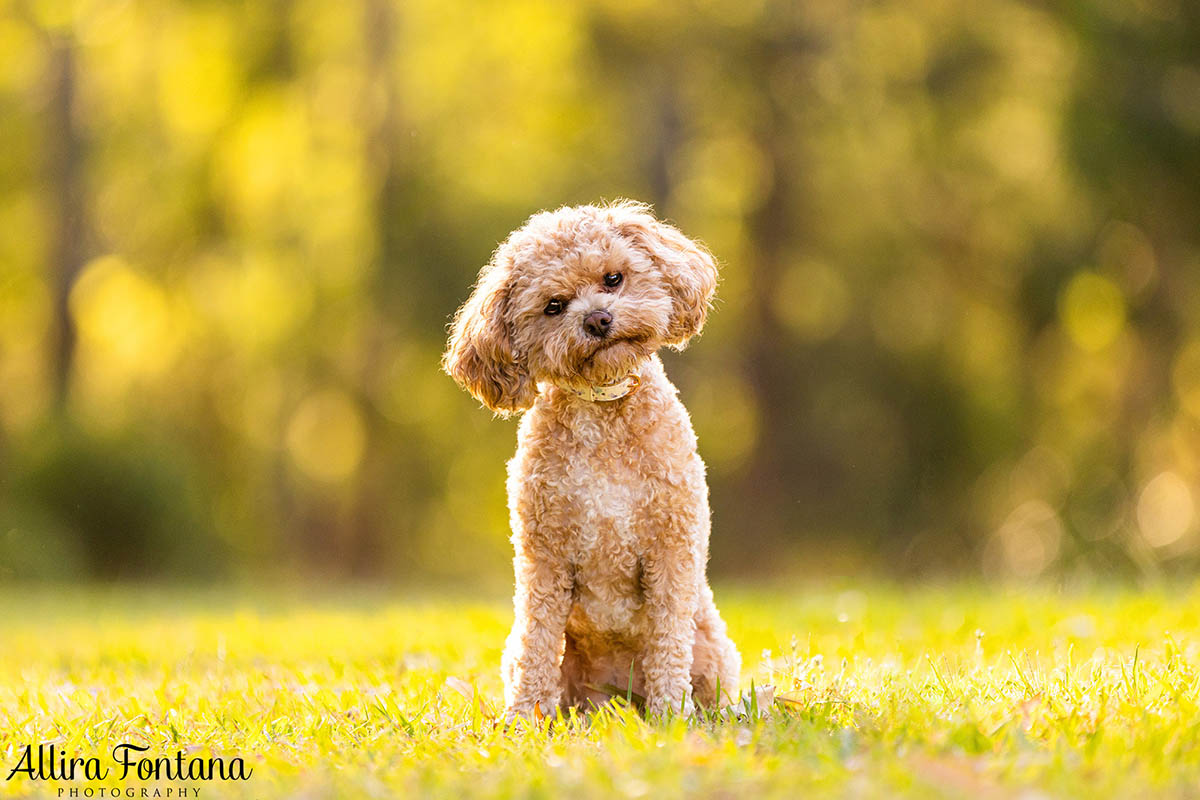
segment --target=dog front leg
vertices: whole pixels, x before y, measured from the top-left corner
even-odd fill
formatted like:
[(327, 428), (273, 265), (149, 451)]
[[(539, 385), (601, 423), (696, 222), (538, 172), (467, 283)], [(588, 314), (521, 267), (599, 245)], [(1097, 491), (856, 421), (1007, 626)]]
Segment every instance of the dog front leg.
[(538, 559), (528, 557), (519, 546), (515, 560), (516, 588), (514, 599), (514, 624), (507, 641), (503, 658), (502, 671), (505, 685), (506, 717), (510, 720), (516, 717), (534, 718), (539, 713), (549, 716), (554, 714), (562, 696), (562, 675), (560, 665), (565, 627), (571, 603), (571, 575), (567, 564), (557, 559), (547, 559), (545, 553), (539, 553)]
[(676, 554), (647, 555), (643, 564), (643, 583), (649, 628), (643, 656), (647, 709), (650, 714), (662, 714), (669, 710), (689, 716), (694, 709), (690, 674), (695, 636), (694, 610), (698, 594), (697, 566), (690, 557), (682, 559)]

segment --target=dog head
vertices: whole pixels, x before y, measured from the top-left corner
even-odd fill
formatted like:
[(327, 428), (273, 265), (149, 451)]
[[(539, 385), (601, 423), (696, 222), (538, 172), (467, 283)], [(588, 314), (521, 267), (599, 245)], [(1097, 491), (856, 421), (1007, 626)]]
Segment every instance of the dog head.
[(669, 225), (654, 219), (646, 205), (624, 201), (610, 205), (572, 207), (536, 214), (502, 243), (481, 273), (471, 296), (455, 316), (443, 365), (446, 371), (475, 397), (497, 413), (508, 414), (528, 408), (535, 400), (538, 381), (581, 387), (611, 383), (628, 374), (663, 345), (680, 349), (703, 327), (717, 280), (716, 264), (708, 251)]

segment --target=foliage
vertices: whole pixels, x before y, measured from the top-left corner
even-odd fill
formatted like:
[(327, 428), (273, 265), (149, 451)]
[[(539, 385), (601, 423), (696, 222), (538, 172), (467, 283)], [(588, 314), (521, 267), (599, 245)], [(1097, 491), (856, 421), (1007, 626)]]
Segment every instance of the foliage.
[[(11, 768), (25, 743), (52, 742), (68, 753), (105, 756), (115, 743), (140, 743), (156, 754), (245, 756), (254, 773), (249, 782), (207, 786), (222, 797), (303, 796), (653, 797), (796, 796), (938, 797), (1045, 796), (1192, 796), (1200, 776), (1200, 658), (1196, 590), (1180, 587), (1136, 594), (1097, 589), (1010, 592), (955, 586), (914, 590), (870, 585), (785, 592), (718, 590), (718, 598), (748, 662), (743, 681), (773, 685), (780, 699), (766, 719), (646, 721), (622, 706), (551, 727), (498, 728), (499, 655), (509, 615), (499, 603), (397, 597), (369, 590), (308, 597), (286, 591), (248, 596), (226, 591), (127, 590), (5, 594), (0, 633), (0, 761)], [(18, 796), (52, 794), (62, 783), (37, 785), (22, 779), (5, 787)]]
[[(93, 454), (143, 441), (151, 473), (165, 452), (179, 473), (153, 508), (198, 507), (196, 563), (263, 571), (281, 565), (348, 575), (500, 575), (508, 557), (501, 477), (514, 427), (491, 420), (436, 369), (447, 321), (498, 240), (536, 209), (621, 195), (646, 200), (711, 247), (724, 264), (719, 306), (706, 336), (668, 366), (695, 418), (715, 505), (714, 569), (848, 571), (863, 563), (905, 574), (967, 569), (997, 576), (1092, 572), (1128, 574), (1192, 568), (1200, 556), (1195, 490), (1200, 464), (1200, 11), (1186, 0), (943, 3), (927, 0), (844, 5), (767, 0), (406, 2), (0, 0), (0, 510), (7, 538), (33, 543), (53, 529), (56, 552), (96, 552), (95, 528), (78, 523), (106, 513), (66, 487), (50, 498), (18, 479), (46, 442), (80, 430)], [(152, 572), (176, 574), (169, 515), (143, 524)]]

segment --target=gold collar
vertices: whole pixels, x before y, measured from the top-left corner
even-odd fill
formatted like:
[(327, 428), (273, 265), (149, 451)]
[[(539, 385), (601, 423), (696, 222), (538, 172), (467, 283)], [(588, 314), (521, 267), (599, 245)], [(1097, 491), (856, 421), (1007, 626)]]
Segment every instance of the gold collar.
[(640, 385), (640, 377), (635, 373), (631, 373), (623, 378), (610, 384), (592, 386), (582, 389), (571, 387), (561, 387), (565, 390), (584, 400), (595, 402), (609, 402), (623, 398), (633, 393)]

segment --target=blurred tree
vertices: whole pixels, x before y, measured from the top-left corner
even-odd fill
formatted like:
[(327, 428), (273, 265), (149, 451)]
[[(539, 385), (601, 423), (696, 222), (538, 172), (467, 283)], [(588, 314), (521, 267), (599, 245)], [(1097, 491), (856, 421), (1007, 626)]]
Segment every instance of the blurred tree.
[(46, 131), (46, 170), (54, 204), (53, 250), (50, 256), (53, 286), (53, 392), (55, 406), (61, 411), (66, 402), (75, 354), (77, 333), (69, 308), (69, 298), (83, 264), (85, 235), (84, 189), (82, 175), (83, 144), (75, 121), (76, 67), (75, 45), (68, 34), (44, 34), (49, 41), (48, 82), (50, 87)]
[[(504, 577), (508, 558), (502, 476), (514, 424), (494, 421), (436, 370), (447, 321), (496, 243), (538, 208), (626, 195), (646, 200), (717, 253), (724, 277), (708, 334), (667, 364), (693, 414), (712, 481), (716, 570), (880, 570), (907, 575), (961, 569), (1024, 577), (1092, 571), (1152, 573), (1197, 566), (1200, 547), (1200, 26), (1194, 6), (1174, 0), (1050, 5), (993, 0), (962, 8), (929, 1), (803, 6), (770, 0), (648, 3), (512, 0), (496, 3), (364, 0), (348, 8), (300, 0), (250, 6), (234, 3), (70, 4), (12, 0), (0, 11), (0, 497), (0, 575), (54, 575), (51, 564), (120, 577), (102, 554), (127, 545), (145, 554), (134, 573), (236, 568), (316, 570), (343, 576)], [(42, 536), (43, 556), (18, 556)]]

